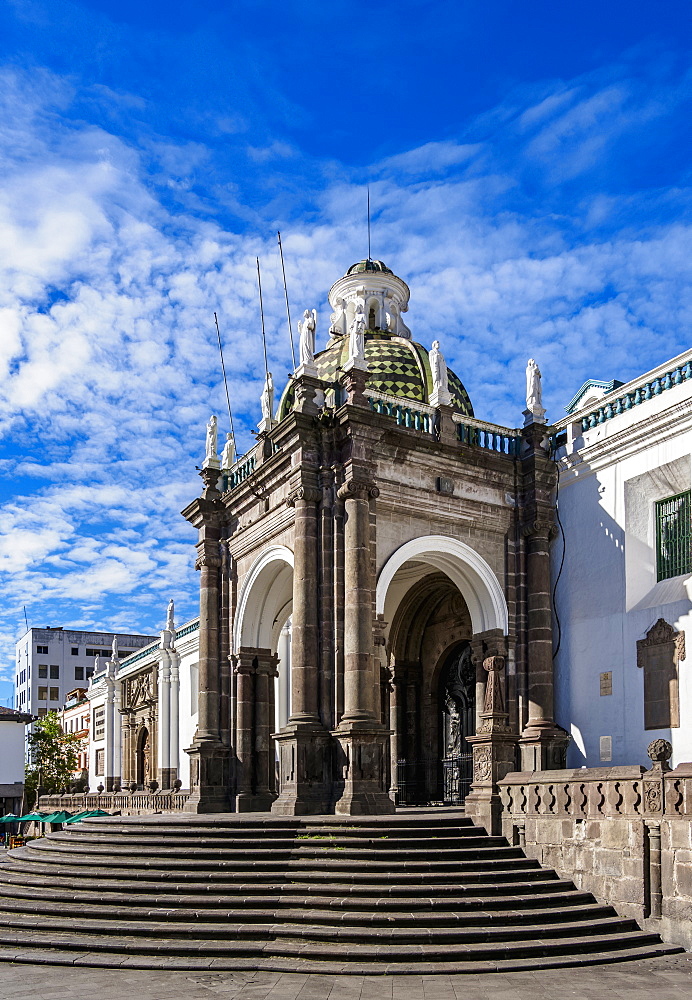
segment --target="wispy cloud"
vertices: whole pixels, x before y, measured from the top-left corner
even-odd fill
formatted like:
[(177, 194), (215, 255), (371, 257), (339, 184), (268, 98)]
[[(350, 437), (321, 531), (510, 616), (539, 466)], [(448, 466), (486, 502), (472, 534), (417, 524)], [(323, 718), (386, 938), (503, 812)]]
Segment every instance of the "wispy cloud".
[[(177, 513), (200, 490), (196, 474), (210, 411), (226, 420), (212, 313), (218, 311), (225, 347), (240, 446), (249, 447), (258, 416), (263, 367), (254, 265), (255, 254), (262, 256), (269, 357), (279, 386), (290, 364), (274, 230), (282, 228), (293, 313), (314, 305), (319, 311), (319, 338), (326, 337), (329, 285), (365, 252), (364, 179), (373, 181), (373, 251), (409, 283), (412, 293), (409, 326), (426, 347), (437, 336), (449, 361), (466, 384), (479, 416), (515, 426), (520, 420), (525, 359), (535, 355), (543, 371), (549, 414), (555, 418), (585, 377), (629, 378), (687, 347), (691, 314), (689, 196), (681, 181), (658, 191), (595, 181), (624, 136), (661, 123), (681, 101), (682, 83), (640, 90), (615, 73), (536, 87), (446, 137), (378, 157), (369, 169), (308, 157), (290, 139), (277, 135), (263, 145), (245, 138), (241, 155), (261, 172), (267, 200), (253, 204), (231, 171), (225, 184), (199, 182), (213, 161), (205, 144), (144, 133), (138, 143), (70, 112), (79, 87), (56, 75), (5, 70), (0, 125), (0, 430), (6, 446), (0, 465), (5, 497), (0, 509), (0, 648), (8, 664), (25, 603), (32, 621), (155, 631), (173, 594), (183, 617), (196, 613), (193, 532)], [(229, 108), (225, 131), (243, 134), (243, 114)], [(137, 95), (122, 100), (137, 111)], [(246, 224), (231, 225), (226, 211)]]

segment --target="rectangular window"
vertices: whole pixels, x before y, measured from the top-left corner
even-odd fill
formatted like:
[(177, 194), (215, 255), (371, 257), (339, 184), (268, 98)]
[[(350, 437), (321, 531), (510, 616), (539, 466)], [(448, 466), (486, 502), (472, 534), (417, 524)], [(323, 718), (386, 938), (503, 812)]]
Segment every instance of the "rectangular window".
[(98, 777), (104, 775), (105, 759), (105, 752), (102, 748), (96, 751), (95, 762), (95, 773)]
[(38, 645), (37, 644), (36, 649), (37, 654), (42, 654), (47, 655), (48, 653), (48, 646), (46, 645)]
[(86, 656), (93, 657), (98, 655), (104, 657), (110, 658), (111, 653), (111, 649), (95, 648), (86, 648), (85, 652)]
[(50, 679), (59, 679), (59, 665), (50, 665)]
[(39, 678), (48, 678), (48, 664), (39, 664), (38, 669), (39, 673), (38, 674)]
[(93, 716), (93, 721), (94, 739), (98, 739), (103, 738), (105, 731), (105, 711), (104, 707), (98, 707), (94, 709)]
[(39, 718), (44, 718), (47, 714), (47, 708), (43, 707), (45, 708), (39, 708), (37, 713)]
[(50, 687), (50, 701), (59, 701), (60, 696), (58, 687)]
[(84, 680), (84, 667), (79, 667), (75, 667), (74, 672), (75, 680)]
[(86, 678), (88, 679), (92, 677), (94, 673), (94, 668), (92, 667), (87, 667), (86, 670)]
[(46, 701), (48, 696), (48, 688), (44, 686), (39, 686), (38, 691), (38, 701)]
[(657, 580), (660, 581), (692, 572), (692, 536), (691, 525), (692, 521), (691, 496), (690, 490), (656, 502), (656, 536)]
[(79, 647), (71, 647), (71, 655), (79, 655)]

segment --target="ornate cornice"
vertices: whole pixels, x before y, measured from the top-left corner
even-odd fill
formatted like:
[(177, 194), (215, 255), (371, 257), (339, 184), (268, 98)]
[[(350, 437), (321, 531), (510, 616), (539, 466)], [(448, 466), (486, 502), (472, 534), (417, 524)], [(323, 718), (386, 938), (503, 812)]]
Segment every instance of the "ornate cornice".
[(537, 518), (537, 519), (525, 522), (522, 527), (522, 535), (527, 538), (534, 537), (542, 537), (551, 540), (557, 535), (557, 527), (551, 519), (545, 518)]

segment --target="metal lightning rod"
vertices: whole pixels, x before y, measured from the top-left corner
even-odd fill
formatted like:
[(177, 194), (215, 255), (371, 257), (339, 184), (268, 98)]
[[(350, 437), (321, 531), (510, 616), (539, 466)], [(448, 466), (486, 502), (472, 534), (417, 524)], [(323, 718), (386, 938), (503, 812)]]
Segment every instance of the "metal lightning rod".
[(261, 322), (262, 338), (264, 355), (265, 369), (265, 378), (268, 378), (268, 366), (265, 329), (263, 310), (261, 279), (259, 257), (256, 258), (259, 299)]
[(216, 311), (215, 310), (214, 315), (219, 349), (223, 376), (228, 409), (230, 425), (230, 430), (234, 439), (234, 430), (230, 399), (225, 368), (218, 319)]
[(278, 245), (280, 254), (286, 305), (287, 317), (291, 351), (292, 357), (293, 367), (294, 371), (296, 367), (296, 362), (293, 339), (287, 286), (281, 237), (280, 231), (277, 231)]
[(367, 220), (368, 242), (368, 260), (371, 260), (371, 228), (370, 205), (370, 189), (368, 183), (367, 190)]

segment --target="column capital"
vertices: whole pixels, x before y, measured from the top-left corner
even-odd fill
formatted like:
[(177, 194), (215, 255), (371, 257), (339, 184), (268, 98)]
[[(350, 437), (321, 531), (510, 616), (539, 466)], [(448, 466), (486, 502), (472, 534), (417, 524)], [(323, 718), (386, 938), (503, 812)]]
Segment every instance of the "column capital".
[(541, 517), (540, 515), (533, 519), (525, 522), (522, 526), (522, 533), (525, 538), (542, 538), (547, 540), (551, 540), (557, 535), (557, 528), (550, 514), (547, 514)]
[(203, 567), (216, 568), (220, 568), (222, 560), (220, 556), (211, 552), (206, 552), (202, 551), (198, 556), (195, 562), (195, 569), (200, 571)]
[(363, 479), (353, 477), (348, 479), (338, 488), (337, 495), (341, 499), (375, 499), (380, 496), (378, 487), (371, 482)]
[(316, 504), (322, 499), (322, 491), (316, 487), (305, 485), (301, 485), (290, 493), (286, 499), (286, 505), (295, 507), (299, 501)]

